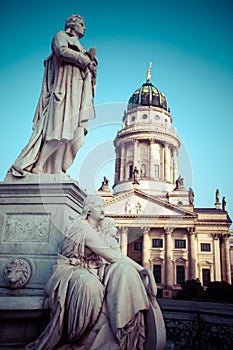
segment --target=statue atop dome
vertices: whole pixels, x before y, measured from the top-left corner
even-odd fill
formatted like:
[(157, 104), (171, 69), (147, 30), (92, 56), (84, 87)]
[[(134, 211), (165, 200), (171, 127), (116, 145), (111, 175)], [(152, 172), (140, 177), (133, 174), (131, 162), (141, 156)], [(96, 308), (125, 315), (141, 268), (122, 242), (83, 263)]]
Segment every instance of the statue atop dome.
[(150, 82), (151, 76), (151, 75), (152, 61), (151, 63), (150, 61), (149, 67), (147, 69), (147, 82)]

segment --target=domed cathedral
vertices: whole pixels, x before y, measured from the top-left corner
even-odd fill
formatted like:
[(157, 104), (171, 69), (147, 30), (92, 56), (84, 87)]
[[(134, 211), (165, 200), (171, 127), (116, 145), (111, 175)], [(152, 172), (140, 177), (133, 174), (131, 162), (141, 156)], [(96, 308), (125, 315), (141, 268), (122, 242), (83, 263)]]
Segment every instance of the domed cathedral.
[(224, 281), (231, 282), (229, 243), (229, 229), (231, 221), (226, 210), (225, 196), (220, 204), (218, 189), (215, 195), (215, 206), (211, 208), (194, 208), (194, 193), (191, 188), (187, 189), (184, 184), (184, 180), (178, 172), (178, 156), (181, 143), (176, 130), (172, 124), (172, 119), (165, 95), (151, 83), (151, 63), (147, 70), (146, 81), (141, 87), (135, 90), (129, 99), (127, 107), (122, 119), (123, 124), (114, 141), (116, 155), (115, 168), (115, 177), (112, 194), (109, 188), (106, 177), (98, 192), (104, 199), (106, 207), (106, 215), (115, 219), (118, 230), (117, 238), (124, 253), (145, 267), (153, 271), (161, 295), (165, 298), (170, 298), (176, 295), (184, 281), (198, 278), (205, 287), (211, 281)]
[(163, 196), (174, 189), (174, 185), (177, 178), (177, 156), (180, 145), (180, 141), (176, 131), (172, 126), (172, 117), (168, 108), (165, 95), (156, 88), (150, 81), (150, 68), (148, 68), (147, 79), (143, 85), (133, 93), (128, 102), (127, 111), (125, 111), (123, 118), (123, 127), (118, 133), (114, 141), (116, 153), (115, 182), (113, 189), (116, 194), (121, 193), (133, 189), (136, 182), (140, 180), (140, 190), (152, 195)]

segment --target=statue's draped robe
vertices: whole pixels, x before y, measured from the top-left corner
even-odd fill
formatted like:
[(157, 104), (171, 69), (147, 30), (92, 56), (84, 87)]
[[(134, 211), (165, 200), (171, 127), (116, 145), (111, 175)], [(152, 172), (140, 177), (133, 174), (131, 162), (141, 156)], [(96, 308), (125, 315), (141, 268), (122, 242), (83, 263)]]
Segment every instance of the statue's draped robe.
[(46, 350), (53, 349), (98, 350), (102, 349), (117, 350), (129, 349), (142, 350), (145, 339), (145, 312), (149, 307), (149, 302), (146, 290), (138, 273), (132, 266), (126, 263), (108, 263), (85, 247), (85, 233), (89, 230), (95, 231), (82, 220), (78, 219), (71, 226), (68, 231), (68, 235), (65, 239), (62, 251), (62, 255), (58, 256), (58, 262), (55, 270), (46, 287), (46, 292), (49, 298), (49, 303), (51, 311), (51, 319), (41, 336), (33, 343), (28, 345), (26, 349)]
[[(63, 171), (65, 172), (72, 164), (77, 152), (84, 142), (84, 137), (87, 132), (88, 120), (95, 118), (95, 113), (93, 103), (93, 94), (95, 87), (95, 79), (92, 75), (87, 67), (87, 54), (80, 44), (76, 37), (65, 31), (60, 31), (54, 37), (52, 43), (52, 54), (44, 61), (44, 75), (41, 93), (34, 118), (33, 131), (32, 135), (27, 145), (22, 151), (11, 168), (12, 174), (16, 176), (24, 176), (26, 171), (32, 172), (39, 161), (42, 147), (45, 142), (53, 140), (62, 141), (66, 139), (67, 143), (63, 161)], [(45, 166), (44, 171), (48, 173), (51, 172), (51, 165), (53, 154)]]

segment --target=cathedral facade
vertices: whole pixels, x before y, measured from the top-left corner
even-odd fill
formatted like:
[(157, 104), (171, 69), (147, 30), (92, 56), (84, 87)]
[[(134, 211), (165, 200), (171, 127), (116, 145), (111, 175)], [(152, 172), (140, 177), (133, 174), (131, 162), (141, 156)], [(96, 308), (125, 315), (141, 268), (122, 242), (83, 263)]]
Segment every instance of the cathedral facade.
[(122, 251), (134, 260), (153, 271), (158, 287), (162, 291), (163, 297), (171, 298), (180, 288), (184, 281), (198, 278), (205, 287), (211, 281), (226, 281), (231, 283), (231, 277), (229, 247), (229, 229), (231, 221), (226, 210), (225, 198), (220, 202), (219, 193), (216, 189), (214, 208), (194, 208), (194, 193), (192, 188), (186, 188), (183, 177), (178, 173), (178, 164), (179, 150), (181, 143), (177, 132), (172, 123), (172, 119), (165, 95), (161, 92), (151, 83), (150, 68), (148, 68), (146, 81), (140, 88), (136, 89), (130, 98), (122, 120), (122, 128), (117, 134), (114, 141), (116, 155), (115, 166), (115, 177), (113, 189), (113, 193), (109, 190), (106, 178), (98, 192), (105, 200), (106, 210), (106, 215), (114, 218), (118, 228), (118, 238)]

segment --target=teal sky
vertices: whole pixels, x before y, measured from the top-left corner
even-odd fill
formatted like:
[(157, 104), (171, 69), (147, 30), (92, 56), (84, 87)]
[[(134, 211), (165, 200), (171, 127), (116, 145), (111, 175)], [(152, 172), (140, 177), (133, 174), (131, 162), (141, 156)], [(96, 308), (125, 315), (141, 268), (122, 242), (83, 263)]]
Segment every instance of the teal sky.
[[(85, 48), (97, 47), (99, 66), (96, 98), (97, 118), (90, 125), (90, 132), (75, 162), (68, 172), (72, 177), (80, 180), (80, 185), (91, 192), (100, 185), (105, 174), (113, 186), (114, 152), (112, 141), (121, 126), (121, 119), (128, 100), (133, 91), (145, 82), (147, 65), (152, 61), (152, 83), (166, 95), (173, 119), (173, 126), (176, 127), (183, 144), (181, 165), (179, 170), (184, 177), (186, 187), (192, 186), (195, 193), (195, 207), (214, 207), (215, 191), (219, 187), (221, 199), (225, 195), (229, 214), (233, 220), (233, 164), (232, 160), (233, 136), (233, 1), (198, 0), (131, 1), (79, 1), (68, 0), (45, 1), (7, 0), (1, 2), (0, 25), (1, 34), (0, 81), (1, 110), (0, 147), (0, 181), (4, 178), (6, 172), (27, 142), (31, 134), (32, 120), (39, 96), (43, 73), (43, 61), (50, 53), (51, 40), (56, 31), (63, 29), (65, 20), (70, 14), (78, 13), (85, 18), (87, 29), (86, 34), (81, 42)], [(92, 169), (86, 170), (86, 166), (91, 164)], [(92, 159), (99, 160), (93, 165)]]

